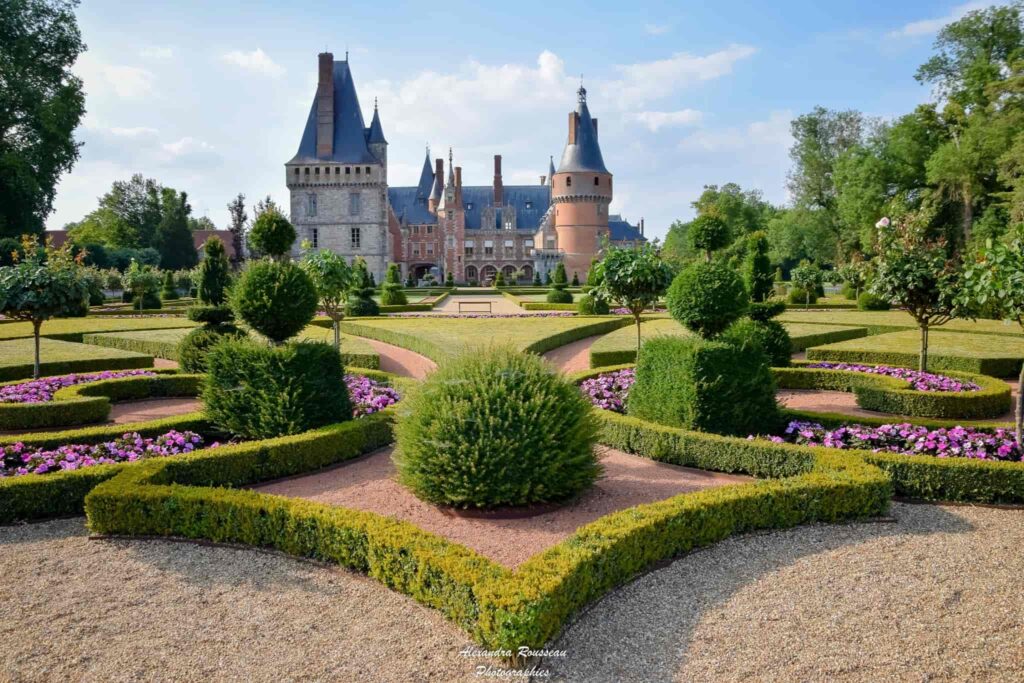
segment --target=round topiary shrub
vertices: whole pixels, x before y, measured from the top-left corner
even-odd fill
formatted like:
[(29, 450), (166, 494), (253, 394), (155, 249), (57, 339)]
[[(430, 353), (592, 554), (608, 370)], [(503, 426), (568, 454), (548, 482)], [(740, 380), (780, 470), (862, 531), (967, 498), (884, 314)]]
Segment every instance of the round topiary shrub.
[[(141, 309), (146, 309), (153, 310), (162, 308), (162, 302), (157, 292), (153, 291), (151, 292), (147, 292), (142, 295)], [(135, 308), (139, 308), (138, 302)]]
[(857, 300), (858, 296), (857, 293), (857, 289), (852, 285), (848, 283), (844, 283), (841, 288), (841, 295), (845, 298), (849, 300)]
[(294, 342), (281, 346), (272, 347), (251, 339), (224, 340), (213, 345), (206, 354), (207, 371), (201, 396), (207, 417), (220, 429), (241, 438), (261, 439), (300, 433), (329, 424), (350, 420), (352, 416), (352, 405), (344, 379), (341, 355), (330, 345), (317, 342)]
[(719, 338), (723, 341), (741, 346), (749, 343), (754, 344), (761, 348), (767, 356), (772, 367), (787, 367), (790, 363), (792, 352), (792, 345), (790, 337), (786, 329), (780, 322), (770, 319), (761, 320), (741, 319), (728, 328)]
[(371, 297), (357, 296), (351, 296), (348, 301), (345, 308), (345, 315), (350, 317), (369, 316), (378, 316), (380, 313), (378, 304)]
[(223, 324), (221, 325), (209, 325), (191, 330), (179, 343), (177, 349), (177, 354), (180, 371), (188, 373), (207, 373), (206, 356), (210, 349), (216, 344), (225, 339), (241, 339), (245, 334), (232, 325)]
[(868, 311), (883, 311), (890, 310), (891, 304), (884, 299), (870, 292), (863, 292), (857, 300), (857, 306), (859, 310)]
[(276, 257), (281, 257), (290, 250), (297, 236), (294, 228), (288, 219), (276, 210), (267, 210), (256, 217), (248, 235), (248, 241), (259, 253)]
[(705, 338), (711, 338), (723, 331), (747, 311), (748, 303), (747, 295), (742, 281), (735, 271), (722, 263), (712, 262), (699, 262), (691, 265), (678, 274), (669, 288), (666, 297), (667, 308), (672, 317), (692, 331)]
[(573, 297), (572, 293), (564, 289), (556, 288), (549, 291), (546, 296), (546, 301), (549, 303), (556, 303), (560, 304), (571, 303), (573, 302)]
[(705, 214), (697, 217), (691, 223), (688, 230), (688, 235), (692, 248), (705, 253), (709, 260), (711, 252), (729, 245), (729, 227), (721, 218), (713, 214)]
[(403, 408), (396, 430), (397, 449), (395, 459), (400, 481), (422, 499), (444, 505), (481, 508), (558, 501), (568, 498), (592, 486), (601, 469), (593, 449), (598, 427), (590, 407), (578, 389), (536, 356), (505, 347), (464, 355), (436, 370), (400, 404)]
[(224, 305), (216, 306), (198, 305), (187, 308), (186, 315), (190, 320), (208, 325), (219, 325), (228, 323), (234, 320), (234, 315), (230, 307)]
[(317, 310), (318, 298), (315, 286), (307, 274), (295, 264), (259, 261), (251, 264), (243, 273), (231, 293), (231, 307), (236, 316), (256, 331), (274, 342), (279, 343), (297, 334), (312, 320)]
[(803, 304), (801, 305), (813, 304), (817, 302), (818, 297), (816, 293), (812, 291), (809, 297), (807, 291), (799, 287), (794, 286), (790, 290), (787, 296), (787, 301), (792, 304)]
[(581, 315), (604, 315), (609, 313), (609, 305), (602, 299), (596, 298), (588, 294), (584, 294), (579, 299), (577, 303), (577, 312)]

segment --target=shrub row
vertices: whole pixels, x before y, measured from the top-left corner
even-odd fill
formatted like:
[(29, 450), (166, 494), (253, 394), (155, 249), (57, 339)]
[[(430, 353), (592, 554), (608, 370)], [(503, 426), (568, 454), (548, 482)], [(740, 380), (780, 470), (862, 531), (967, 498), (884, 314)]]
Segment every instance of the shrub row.
[(83, 343), (109, 348), (113, 348), (140, 353), (155, 357), (174, 361), (178, 361), (178, 344), (180, 340), (142, 339), (122, 336), (122, 333), (92, 333), (83, 335), (82, 339)]
[(559, 303), (537, 302), (525, 301), (519, 304), (524, 310), (531, 311), (576, 311), (578, 306), (574, 303)]
[[(61, 375), (73, 373), (83, 373), (107, 370), (119, 370), (149, 368), (153, 367), (153, 358), (148, 355), (98, 358), (85, 358), (62, 360), (47, 360), (45, 355), (41, 364), (41, 371), (47, 375)], [(31, 362), (27, 364), (0, 366), (0, 382), (31, 378), (33, 373), (33, 366)]]
[(828, 331), (814, 334), (802, 334), (791, 337), (791, 342), (792, 352), (796, 353), (804, 351), (812, 347), (831, 343), (835, 343), (852, 339), (867, 337), (868, 331), (865, 327), (852, 327), (848, 329), (832, 329)]
[(948, 376), (977, 384), (981, 390), (969, 392), (929, 392), (910, 389), (907, 381), (892, 377), (859, 372), (802, 367), (772, 368), (779, 389), (798, 389), (834, 390), (854, 393), (859, 406), (863, 409), (903, 416), (958, 419), (983, 419), (999, 417), (1011, 409), (1011, 387), (1005, 382), (988, 376), (969, 373), (947, 372)]
[[(1006, 377), (1015, 376), (1020, 372), (1022, 362), (1021, 358), (1005, 357), (974, 357), (934, 354), (929, 354), (929, 370), (973, 373), (997, 377)], [(918, 364), (918, 354), (911, 352), (872, 350), (809, 348), (807, 352), (807, 360), (887, 365), (916, 368)]]
[(433, 304), (427, 303), (408, 303), (410, 304), (394, 305), (379, 305), (380, 314), (410, 312), (427, 312), (433, 309)]
[(178, 374), (157, 371), (157, 376), (125, 377), (76, 385), (57, 390), (52, 401), (40, 403), (0, 403), (0, 430), (23, 430), (87, 424), (107, 420), (113, 402), (160, 397), (183, 396), (197, 396), (202, 376)]

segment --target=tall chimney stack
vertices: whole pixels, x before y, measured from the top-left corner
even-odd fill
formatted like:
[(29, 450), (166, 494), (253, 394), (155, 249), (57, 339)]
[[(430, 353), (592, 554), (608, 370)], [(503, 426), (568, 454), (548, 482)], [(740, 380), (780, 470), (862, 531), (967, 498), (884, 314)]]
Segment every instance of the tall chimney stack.
[(462, 170), (461, 166), (456, 166), (454, 170), (455, 190), (455, 196), (456, 206), (461, 205), (462, 201), (462, 178), (461, 174)]
[(334, 103), (333, 54), (326, 52), (318, 55), (317, 123), (316, 153), (318, 158), (329, 158), (333, 156), (334, 122)]
[(444, 186), (444, 178), (443, 159), (438, 157), (435, 161), (435, 179), (443, 194)]
[(643, 217), (641, 217), (640, 222), (640, 232), (641, 236), (644, 236), (645, 222)]
[(545, 186), (546, 184), (546, 175), (541, 175), (540, 178), (540, 184), (541, 186)]
[(494, 202), (494, 206), (503, 206), (503, 200), (502, 167), (501, 169), (502, 158), (500, 154), (496, 154), (494, 157), (494, 178), (493, 182)]
[(576, 144), (577, 132), (578, 114), (575, 112), (570, 112), (568, 116), (568, 144), (572, 145)]

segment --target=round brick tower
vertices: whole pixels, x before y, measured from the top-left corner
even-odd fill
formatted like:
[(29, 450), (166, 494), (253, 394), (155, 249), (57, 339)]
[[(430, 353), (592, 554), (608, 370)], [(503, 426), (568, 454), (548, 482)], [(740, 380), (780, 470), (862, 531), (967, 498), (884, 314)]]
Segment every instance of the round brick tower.
[(586, 277), (591, 261), (598, 253), (602, 236), (608, 234), (608, 208), (613, 196), (612, 175), (605, 167), (599, 145), (597, 119), (590, 116), (586, 100), (586, 90), (581, 86), (578, 91), (578, 109), (569, 114), (567, 143), (558, 168), (551, 179), (552, 202), (555, 206), (554, 225), (558, 244), (569, 278), (576, 272), (582, 280)]

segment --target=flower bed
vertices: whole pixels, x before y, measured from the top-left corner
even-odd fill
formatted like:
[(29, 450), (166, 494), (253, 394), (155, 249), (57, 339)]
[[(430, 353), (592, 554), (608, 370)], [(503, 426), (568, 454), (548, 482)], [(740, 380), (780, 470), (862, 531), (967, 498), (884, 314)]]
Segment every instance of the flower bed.
[(619, 413), (624, 413), (629, 390), (635, 381), (635, 370), (631, 368), (626, 368), (601, 374), (596, 377), (586, 379), (579, 384), (580, 389), (589, 400), (597, 407)]
[(357, 418), (377, 412), (399, 401), (402, 397), (397, 390), (392, 387), (364, 375), (346, 374), (345, 380), (353, 406), (353, 417)]
[(849, 423), (830, 430), (819, 423), (795, 420), (788, 423), (783, 436), (769, 437), (774, 442), (842, 449), (856, 449), (910, 455), (925, 455), (943, 458), (955, 457), (1020, 462), (1024, 452), (1009, 430), (999, 429), (988, 431), (970, 427), (957, 426), (950, 428), (931, 429), (906, 423), (873, 426)]
[(116, 439), (96, 444), (73, 444), (60, 446), (56, 448), (32, 448), (20, 442), (0, 448), (0, 478), (74, 470), (99, 465), (138, 461), (152, 457), (164, 457), (178, 455), (205, 448), (218, 447), (218, 441), (205, 446), (203, 437), (194, 432), (172, 430), (155, 437), (144, 438), (137, 432), (129, 432)]
[(575, 312), (559, 311), (547, 311), (549, 312), (527, 313), (509, 313), (505, 314), (491, 313), (475, 313), (453, 314), (445, 314), (439, 313), (426, 316), (413, 313), (403, 313), (389, 314), (388, 318), (422, 318), (427, 317), (433, 319), (441, 318), (478, 319), (528, 318), (557, 317), (571, 317), (575, 315)]
[(961, 392), (978, 391), (982, 387), (971, 381), (959, 380), (948, 376), (935, 374), (904, 368), (882, 365), (873, 366), (838, 362), (816, 362), (803, 366), (809, 369), (822, 369), (857, 372), (887, 376), (905, 380), (917, 391), (946, 392)]
[(102, 380), (141, 376), (156, 377), (156, 372), (145, 370), (129, 370), (127, 371), (107, 371), (96, 373), (62, 375), (0, 386), (0, 403), (38, 403), (51, 401), (58, 390), (63, 388)]

